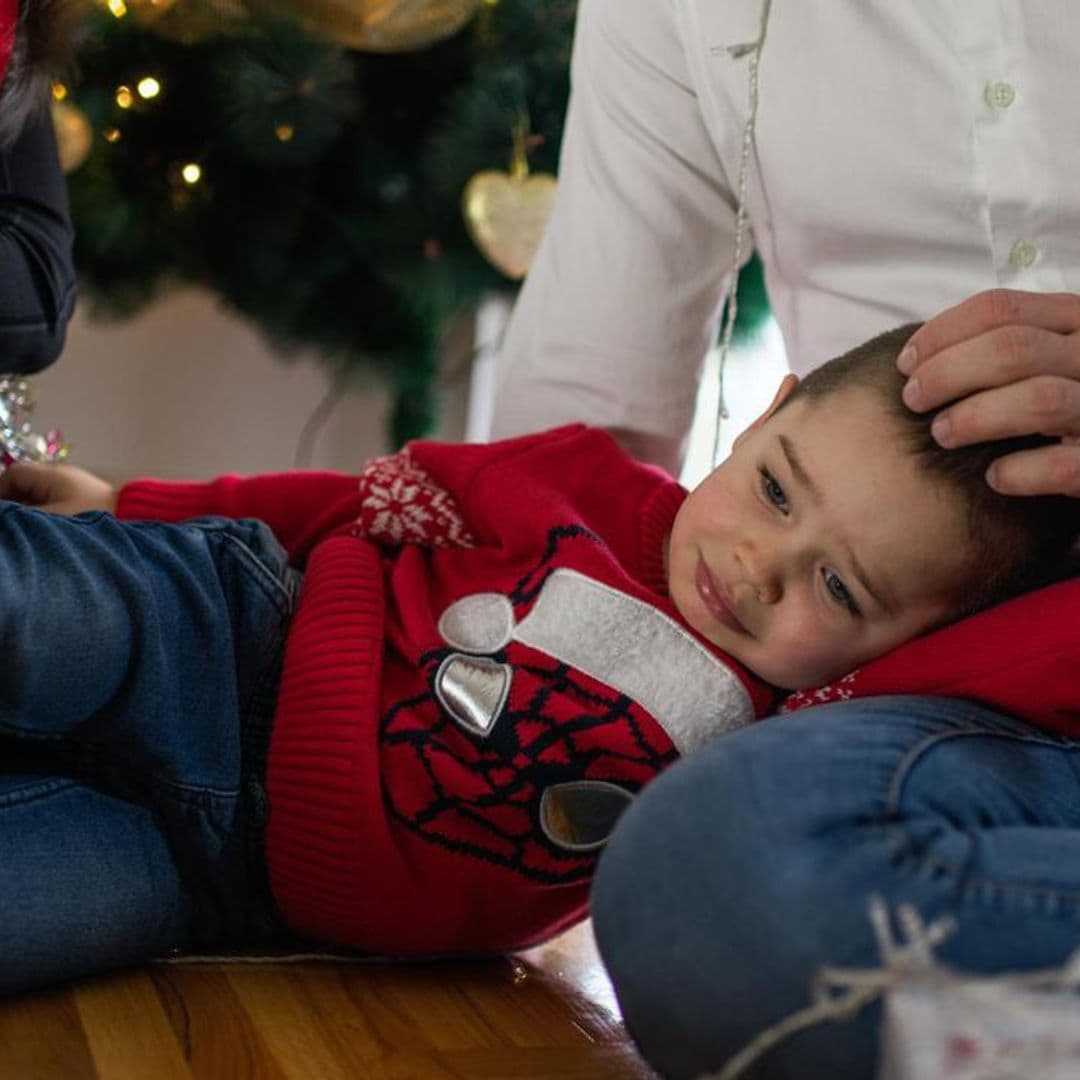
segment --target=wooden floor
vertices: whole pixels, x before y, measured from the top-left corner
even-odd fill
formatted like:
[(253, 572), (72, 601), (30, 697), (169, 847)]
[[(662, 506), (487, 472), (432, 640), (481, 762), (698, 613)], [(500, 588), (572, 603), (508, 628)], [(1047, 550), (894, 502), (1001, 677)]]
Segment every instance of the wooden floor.
[(162, 964), (0, 1003), (0, 1076), (7, 1080), (128, 1080), (308, 1078), (319, 1080), (470, 1078), (569, 1080), (642, 1080), (655, 1076), (637, 1057), (621, 1025), (609, 985), (597, 958), (587, 924), (523, 956), (473, 962), (418, 965), (352, 964), (307, 961), (297, 964)]

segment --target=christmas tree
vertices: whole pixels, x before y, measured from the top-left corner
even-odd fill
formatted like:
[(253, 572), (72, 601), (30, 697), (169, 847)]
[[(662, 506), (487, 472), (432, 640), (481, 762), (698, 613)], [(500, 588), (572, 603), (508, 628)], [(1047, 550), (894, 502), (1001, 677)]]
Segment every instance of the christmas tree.
[(446, 329), (490, 290), (516, 288), (550, 201), (566, 106), (575, 0), (108, 0), (95, 6), (73, 80), (57, 90), (57, 127), (68, 166), (82, 295), (96, 313), (130, 315), (174, 282), (199, 283), (258, 326), (280, 348), (313, 347), (342, 370), (366, 368), (386, 379), (394, 390), (390, 443), (425, 433), (433, 422), (436, 361)]

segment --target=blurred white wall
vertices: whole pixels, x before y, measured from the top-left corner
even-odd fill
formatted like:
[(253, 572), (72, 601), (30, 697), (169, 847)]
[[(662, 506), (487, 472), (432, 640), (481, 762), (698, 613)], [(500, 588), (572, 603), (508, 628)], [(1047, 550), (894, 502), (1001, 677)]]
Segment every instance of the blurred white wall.
[[(729, 416), (720, 423), (719, 439), (716, 438), (719, 368), (719, 348), (710, 350), (704, 365), (686, 458), (680, 480), (691, 490), (720, 462), (730, 454), (735, 438), (766, 410), (788, 369), (785, 346), (778, 326), (771, 316), (752, 339), (729, 350), (724, 379), (724, 397)], [(717, 452), (713, 463), (714, 444)]]
[[(302, 429), (330, 388), (331, 374), (313, 352), (285, 357), (275, 354), (254, 327), (220, 307), (210, 294), (195, 289), (177, 289), (132, 320), (117, 322), (90, 320), (84, 307), (76, 311), (62, 358), (34, 379), (39, 397), (33, 427), (38, 431), (59, 426), (73, 448), (72, 461), (116, 480), (144, 472), (165, 477), (206, 477), (227, 471), (246, 473), (294, 468)], [(385, 422), (390, 396), (373, 376), (352, 381), (345, 396), (336, 403), (311, 446), (308, 467), (353, 470), (368, 456), (385, 452)], [(468, 364), (461, 362), (469, 344), (451, 340), (443, 391), (445, 407), (438, 437), (458, 439), (463, 435)]]
[[(781, 333), (774, 319), (770, 317), (752, 338), (729, 351), (725, 375), (725, 400), (729, 415), (720, 425), (718, 439), (716, 427), (719, 383), (719, 348), (711, 349), (704, 362), (687, 452), (680, 479), (691, 490), (730, 454), (734, 439), (765, 411), (788, 369), (786, 353)], [(492, 425), (500, 338), (506, 327), (512, 305), (504, 297), (491, 297), (478, 311), (475, 330), (476, 352), (473, 364), (465, 437), (467, 441), (487, 441)]]
[[(211, 294), (195, 289), (177, 289), (133, 319), (117, 323), (90, 319), (84, 307), (76, 311), (62, 358), (34, 379), (39, 394), (34, 430), (60, 427), (73, 447), (72, 461), (117, 481), (140, 472), (170, 478), (212, 476), (225, 471), (248, 473), (304, 467), (355, 470), (366, 457), (386, 451), (385, 425), (390, 396), (374, 376), (357, 376), (327, 415), (303, 460), (297, 460), (303, 429), (331, 388), (332, 373), (313, 352), (282, 357), (271, 350), (256, 328), (218, 306)], [(443, 406), (437, 438), (484, 440), (489, 427), (498, 343), (510, 309), (504, 297), (494, 297), (478, 312), (474, 363), (472, 327), (463, 323), (447, 340), (439, 391)], [(731, 352), (725, 382), (731, 418), (721, 428), (721, 460), (733, 439), (767, 404), (786, 369), (783, 344), (775, 324), (770, 322), (756, 341)], [(716, 397), (716, 350), (706, 363), (689, 453), (682, 479), (692, 487), (710, 470)]]

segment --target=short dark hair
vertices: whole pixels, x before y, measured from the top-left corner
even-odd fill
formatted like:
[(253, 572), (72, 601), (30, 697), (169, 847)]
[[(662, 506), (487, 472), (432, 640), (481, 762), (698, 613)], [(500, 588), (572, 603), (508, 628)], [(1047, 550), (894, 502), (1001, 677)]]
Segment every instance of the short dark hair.
[(6, 147), (15, 141), (29, 121), (48, 106), (52, 82), (63, 75), (73, 53), (81, 21), (79, 4), (73, 0), (20, 0), (18, 18), (12, 49), (0, 88), (0, 147)]
[(878, 392), (898, 424), (902, 441), (928, 473), (939, 479), (963, 500), (973, 560), (960, 615), (969, 613), (1076, 571), (1071, 553), (1080, 531), (1080, 499), (1063, 496), (1005, 496), (993, 490), (984, 478), (990, 463), (1007, 453), (1052, 444), (1057, 439), (1040, 435), (1002, 439), (953, 449), (942, 448), (931, 434), (931, 424), (941, 408), (925, 413), (912, 412), (902, 401), (901, 392), (907, 378), (895, 366), (900, 351), (921, 324), (911, 322), (881, 334), (815, 369), (800, 382), (785, 404), (795, 400), (820, 401), (840, 391), (860, 386)]

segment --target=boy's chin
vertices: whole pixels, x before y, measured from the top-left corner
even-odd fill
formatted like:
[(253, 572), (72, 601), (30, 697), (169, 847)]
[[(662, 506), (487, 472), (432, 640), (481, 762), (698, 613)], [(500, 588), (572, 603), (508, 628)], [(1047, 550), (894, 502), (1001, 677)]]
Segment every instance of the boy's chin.
[[(800, 688), (792, 685), (799, 680), (797, 675), (790, 670), (781, 666), (775, 666), (768, 663), (758, 663), (758, 657), (742, 656), (737, 648), (727, 648), (728, 654), (757, 678), (782, 693), (788, 693)], [(804, 684), (807, 689), (820, 684)]]
[(782, 694), (811, 690), (827, 685), (840, 676), (822, 672), (809, 672), (779, 665), (763, 664), (758, 666), (735, 656), (759, 678)]

